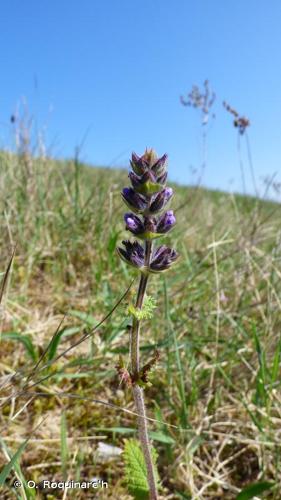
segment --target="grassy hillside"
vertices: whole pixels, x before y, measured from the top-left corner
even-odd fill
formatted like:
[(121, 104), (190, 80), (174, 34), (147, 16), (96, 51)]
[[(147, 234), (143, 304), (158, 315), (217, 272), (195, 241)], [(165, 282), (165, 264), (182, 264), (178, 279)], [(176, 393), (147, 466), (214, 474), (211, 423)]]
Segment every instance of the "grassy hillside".
[[(129, 498), (124, 481), (123, 455), (112, 457), (101, 452), (101, 442), (124, 449), (124, 440), (135, 435), (136, 421), (133, 412), (132, 393), (121, 384), (115, 369), (120, 353), (128, 360), (128, 297), (113, 309), (137, 274), (121, 262), (115, 251), (117, 243), (128, 237), (123, 224), (124, 207), (119, 191), (128, 184), (126, 171), (86, 167), (78, 162), (61, 162), (2, 153), (0, 159), (1, 271), (4, 277), (14, 249), (14, 257), (5, 287), (1, 312), (1, 354), (0, 358), (2, 467), (25, 439), (31, 436), (20, 458), (17, 475), (39, 482), (44, 479), (104, 478), (109, 483), (108, 491), (99, 490), (99, 498)], [(150, 421), (150, 427), (157, 451), (160, 475), (163, 481), (162, 499), (234, 499), (244, 486), (264, 480), (277, 483), (264, 497), (279, 500), (281, 487), (280, 438), (281, 411), (280, 376), (281, 327), (280, 206), (273, 203), (194, 188), (177, 187), (173, 203), (177, 217), (177, 226), (166, 240), (167, 244), (172, 240), (181, 257), (175, 267), (163, 277), (152, 277), (148, 292), (158, 300), (154, 318), (142, 330), (142, 357), (149, 360), (157, 346), (161, 357), (153, 374), (153, 384), (146, 391)], [(12, 470), (1, 498), (16, 498), (11, 486), (16, 476)], [(59, 356), (76, 343), (106, 316), (106, 320), (83, 342)], [(72, 498), (93, 498), (91, 491), (70, 491)], [(65, 498), (60, 491), (38, 494), (38, 498)], [(133, 297), (137, 286), (136, 279), (130, 292)], [(55, 333), (56, 342), (46, 349)]]

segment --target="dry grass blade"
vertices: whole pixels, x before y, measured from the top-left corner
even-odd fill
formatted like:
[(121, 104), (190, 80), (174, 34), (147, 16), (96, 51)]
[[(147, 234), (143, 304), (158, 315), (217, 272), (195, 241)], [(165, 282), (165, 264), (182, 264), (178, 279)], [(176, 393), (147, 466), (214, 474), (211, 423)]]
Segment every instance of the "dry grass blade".
[(0, 288), (0, 303), (1, 305), (2, 301), (8, 278), (12, 265), (15, 254), (16, 249), (16, 245), (13, 250), (7, 267), (4, 275), (2, 281)]

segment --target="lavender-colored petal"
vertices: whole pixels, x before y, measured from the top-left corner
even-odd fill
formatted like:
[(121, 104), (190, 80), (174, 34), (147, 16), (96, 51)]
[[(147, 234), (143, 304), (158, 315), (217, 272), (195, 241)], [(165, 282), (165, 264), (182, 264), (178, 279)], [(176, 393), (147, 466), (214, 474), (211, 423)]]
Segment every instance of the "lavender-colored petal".
[(140, 194), (135, 192), (134, 189), (130, 188), (124, 188), (121, 194), (124, 201), (131, 209), (137, 212), (141, 212), (145, 210), (147, 206), (147, 201), (145, 197)]
[(137, 216), (132, 213), (126, 213), (124, 217), (124, 218), (126, 225), (126, 229), (130, 231), (135, 235), (143, 233), (145, 229), (142, 220)]
[(176, 223), (176, 219), (172, 210), (167, 211), (164, 215), (162, 215), (158, 221), (157, 226), (157, 232), (160, 233), (165, 233), (169, 231), (175, 224)]
[(150, 211), (151, 213), (155, 213), (161, 211), (168, 202), (172, 196), (173, 194), (173, 189), (169, 187), (166, 187), (160, 192), (153, 196), (150, 206)]

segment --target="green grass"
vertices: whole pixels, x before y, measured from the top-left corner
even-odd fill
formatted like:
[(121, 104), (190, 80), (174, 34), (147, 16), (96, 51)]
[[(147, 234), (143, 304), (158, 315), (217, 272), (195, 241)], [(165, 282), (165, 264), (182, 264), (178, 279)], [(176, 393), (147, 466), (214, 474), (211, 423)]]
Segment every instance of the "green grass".
[[(99, 498), (130, 498), (125, 487), (123, 456), (105, 460), (98, 455), (98, 441), (123, 448), (126, 438), (134, 436), (135, 416), (123, 409), (134, 411), (131, 392), (121, 385), (115, 368), (120, 352), (128, 362), (128, 338), (126, 310), (131, 297), (126, 297), (106, 320), (85, 341), (58, 358), (60, 354), (89, 333), (110, 312), (136, 276), (116, 255), (115, 246), (126, 236), (120, 190), (128, 184), (126, 171), (88, 167), (76, 161), (61, 162), (0, 153), (1, 270), (3, 279), (14, 248), (15, 253), (2, 301), (0, 374), (1, 390), (1, 437), (8, 451), (1, 453), (1, 467), (7, 463), (7, 456), (13, 456), (26, 438), (30, 438), (21, 452), (16, 470), (27, 480), (91, 478), (100, 477), (108, 481), (109, 487)], [(281, 482), (280, 445), (281, 406), (280, 379), (281, 323), (280, 206), (272, 202), (258, 201), (253, 198), (178, 186), (172, 203), (177, 215), (177, 226), (165, 242), (176, 247), (181, 256), (176, 266), (163, 277), (151, 277), (148, 293), (158, 301), (154, 318), (145, 322), (142, 332), (141, 352), (144, 362), (152, 357), (156, 346), (160, 352), (160, 360), (152, 375), (153, 384), (146, 392), (151, 434), (158, 456), (159, 473), (163, 486), (163, 498), (234, 499), (243, 488), (259, 482), (274, 482), (275, 486), (263, 494), (263, 498), (280, 499)], [(4, 490), (6, 498), (16, 498), (11, 486), (16, 474), (10, 471)], [(92, 498), (92, 492), (71, 491), (73, 498)], [(62, 492), (57, 492), (47, 498), (62, 498)], [(27, 390), (25, 386), (29, 374), (29, 385), (41, 381)], [(134, 296), (137, 285), (136, 280), (129, 293)], [(33, 435), (32, 431), (44, 417), (43, 423)]]

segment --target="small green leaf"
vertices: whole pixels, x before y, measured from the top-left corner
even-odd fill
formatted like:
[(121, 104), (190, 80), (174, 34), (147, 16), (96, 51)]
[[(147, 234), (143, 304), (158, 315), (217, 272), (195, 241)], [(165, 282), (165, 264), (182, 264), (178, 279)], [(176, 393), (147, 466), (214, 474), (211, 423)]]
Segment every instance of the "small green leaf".
[(97, 322), (95, 318), (91, 315), (88, 313), (81, 311), (77, 310), (73, 310), (69, 312), (68, 315), (71, 316), (75, 317), (81, 320), (82, 322), (91, 327), (95, 326)]
[(29, 336), (16, 332), (4, 332), (2, 335), (2, 339), (5, 340), (11, 340), (19, 342), (23, 344), (26, 350), (26, 351), (32, 360), (32, 361), (36, 361), (37, 359), (37, 355), (33, 344)]
[[(126, 440), (125, 444), (124, 455), (125, 463), (126, 481), (128, 486), (129, 492), (133, 495), (134, 499), (139, 500), (144, 500), (148, 499), (149, 492), (149, 488), (147, 479), (146, 466), (144, 457), (138, 441), (131, 439), (130, 440)], [(159, 484), (159, 479), (156, 467), (156, 461), (157, 457), (156, 450), (152, 447), (152, 454), (155, 467), (155, 471), (157, 484)]]
[(70, 327), (67, 327), (63, 328), (59, 331), (57, 333), (52, 339), (48, 347), (48, 360), (51, 361), (55, 356), (59, 345), (63, 336), (68, 336), (77, 333), (81, 331), (81, 327), (76, 327), (68, 328)]
[[(20, 457), (24, 450), (29, 438), (22, 443), (14, 454), (11, 458), (11, 460), (5, 465), (0, 474), (0, 486), (3, 486), (11, 470), (17, 465), (17, 461)], [(3, 445), (4, 447), (2, 439), (2, 447)]]
[(172, 437), (165, 433), (160, 431), (150, 431), (149, 433), (149, 437), (153, 440), (166, 444), (174, 444), (175, 442), (175, 441)]
[(237, 495), (236, 500), (247, 500), (251, 499), (255, 496), (256, 496), (273, 487), (274, 483), (266, 481), (263, 482), (255, 483), (254, 483), (250, 485), (245, 488)]
[(121, 427), (95, 427), (94, 429), (97, 431), (108, 432), (124, 434), (132, 434), (136, 432), (137, 431), (133, 428)]
[(67, 433), (67, 428), (66, 417), (65, 412), (63, 412), (61, 418), (61, 453), (62, 471), (64, 479), (65, 481), (67, 477), (67, 472), (68, 454)]
[(156, 307), (157, 307), (155, 299), (152, 297), (147, 295), (144, 300), (144, 302), (142, 308), (140, 309), (137, 308), (132, 304), (129, 305), (127, 311), (128, 315), (132, 315), (133, 316), (139, 321), (145, 319), (151, 319), (153, 316), (153, 312)]

